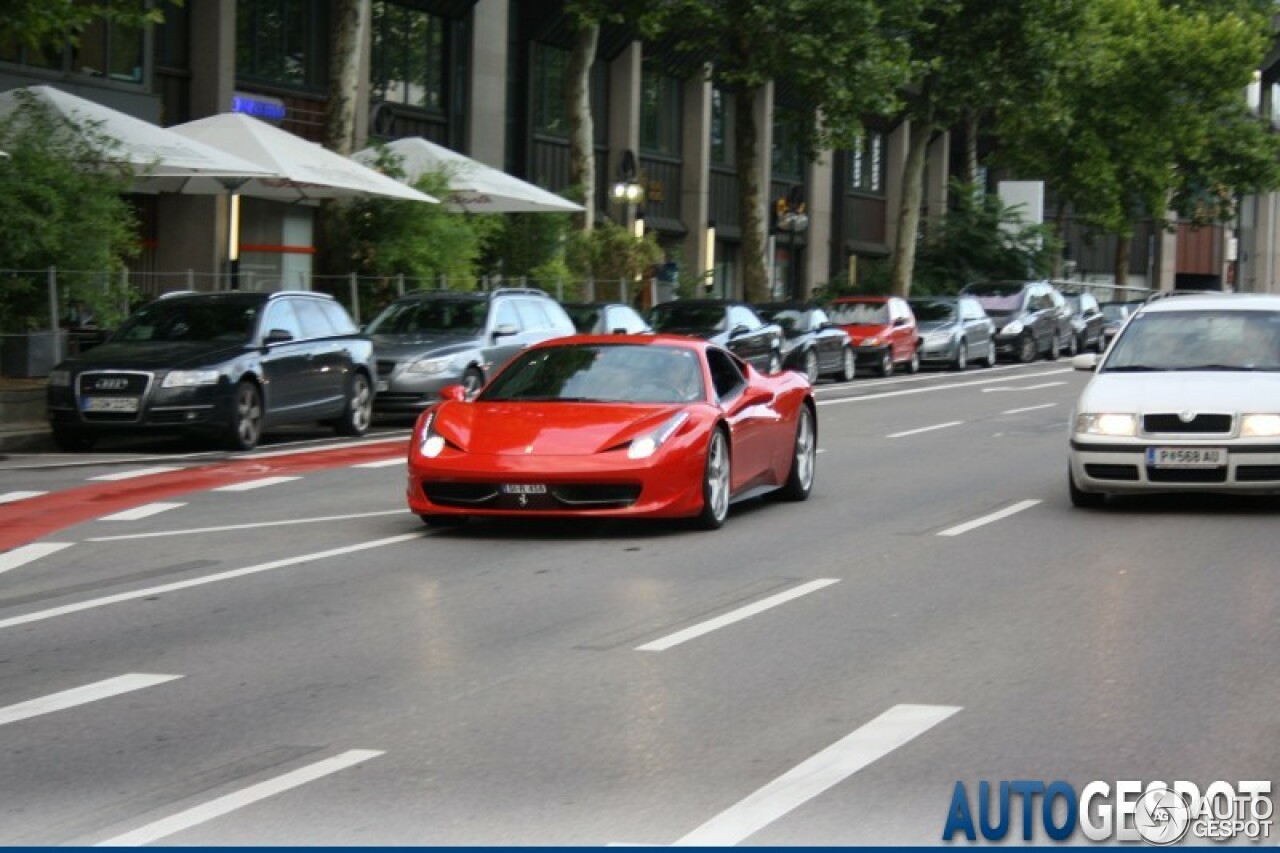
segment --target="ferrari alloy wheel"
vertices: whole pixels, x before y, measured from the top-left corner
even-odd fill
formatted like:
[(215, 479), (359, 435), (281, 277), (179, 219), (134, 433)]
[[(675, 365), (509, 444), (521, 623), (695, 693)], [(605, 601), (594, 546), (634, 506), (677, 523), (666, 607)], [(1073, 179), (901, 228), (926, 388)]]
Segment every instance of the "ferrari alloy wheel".
[(840, 375), (841, 380), (845, 382), (850, 382), (854, 380), (856, 376), (856, 358), (852, 349), (846, 346), (843, 351), (842, 360), (842, 369)]
[(354, 373), (350, 381), (344, 411), (334, 427), (337, 434), (345, 436), (361, 436), (367, 432), (372, 420), (373, 392), (368, 379), (363, 373)]
[(811, 349), (804, 353), (804, 374), (811, 384), (817, 383), (819, 376), (819, 361), (816, 353)]
[(805, 500), (809, 495), (813, 484), (816, 466), (816, 433), (812, 411), (808, 405), (802, 405), (797, 425), (792, 467), (787, 480), (781, 491), (782, 497), (795, 501)]
[(712, 434), (708, 446), (704, 473), (703, 494), (704, 507), (696, 520), (699, 527), (710, 530), (720, 528), (727, 518), (730, 500), (730, 483), (731, 463), (728, 443), (723, 431), (717, 428)]
[(227, 442), (232, 450), (251, 450), (256, 446), (261, 436), (263, 413), (262, 397), (257, 385), (245, 379), (237, 385), (232, 402), (232, 416), (230, 428), (227, 434)]

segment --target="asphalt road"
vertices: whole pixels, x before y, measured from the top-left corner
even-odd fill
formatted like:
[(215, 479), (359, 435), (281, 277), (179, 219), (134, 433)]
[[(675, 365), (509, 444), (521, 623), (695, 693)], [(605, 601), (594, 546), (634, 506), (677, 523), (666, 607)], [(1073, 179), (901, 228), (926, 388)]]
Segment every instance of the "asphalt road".
[(803, 505), (757, 501), (736, 506), (723, 530), (706, 533), (647, 523), (475, 523), (460, 531), (430, 531), (403, 508), (403, 428), (352, 443), (293, 433), (250, 455), (118, 447), (84, 456), (14, 455), (0, 462), (0, 651), (0, 844), (714, 844), (939, 844), (957, 780), (973, 794), (981, 780), (1107, 780), (1276, 780), (1280, 775), (1280, 569), (1275, 558), (1280, 501), (1202, 498), (1117, 500), (1101, 512), (1072, 510), (1066, 497), (1066, 419), (1084, 378), (1063, 362), (1032, 365), (819, 385), (820, 454), (814, 495)]

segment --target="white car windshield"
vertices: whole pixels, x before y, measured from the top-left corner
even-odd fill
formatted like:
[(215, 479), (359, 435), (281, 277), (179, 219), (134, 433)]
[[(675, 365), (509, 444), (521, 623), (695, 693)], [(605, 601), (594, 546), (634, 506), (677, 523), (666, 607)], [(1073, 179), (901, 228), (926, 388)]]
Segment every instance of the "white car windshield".
[(1229, 310), (1197, 310), (1143, 313), (1133, 318), (1108, 355), (1102, 372), (1183, 371), (1280, 371), (1280, 312)]

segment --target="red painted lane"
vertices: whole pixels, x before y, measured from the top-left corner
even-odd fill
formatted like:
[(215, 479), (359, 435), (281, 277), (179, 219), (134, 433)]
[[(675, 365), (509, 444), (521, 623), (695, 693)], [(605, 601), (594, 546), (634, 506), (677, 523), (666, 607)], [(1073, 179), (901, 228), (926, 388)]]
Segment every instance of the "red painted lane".
[(242, 459), (138, 477), (134, 480), (94, 483), (0, 506), (0, 552), (20, 546), (82, 522), (166, 498), (270, 476), (297, 474), (407, 455), (407, 438), (333, 450), (322, 450), (258, 459)]

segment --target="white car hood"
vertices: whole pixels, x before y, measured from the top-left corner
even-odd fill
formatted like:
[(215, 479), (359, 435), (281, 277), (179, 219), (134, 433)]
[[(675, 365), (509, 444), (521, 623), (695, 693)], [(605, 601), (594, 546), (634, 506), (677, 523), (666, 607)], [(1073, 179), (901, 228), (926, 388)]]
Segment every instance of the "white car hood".
[(1180, 412), (1185, 411), (1230, 413), (1257, 412), (1280, 413), (1280, 372), (1224, 372), (1099, 373), (1092, 378), (1082, 393), (1077, 406), (1077, 412), (1112, 413)]

